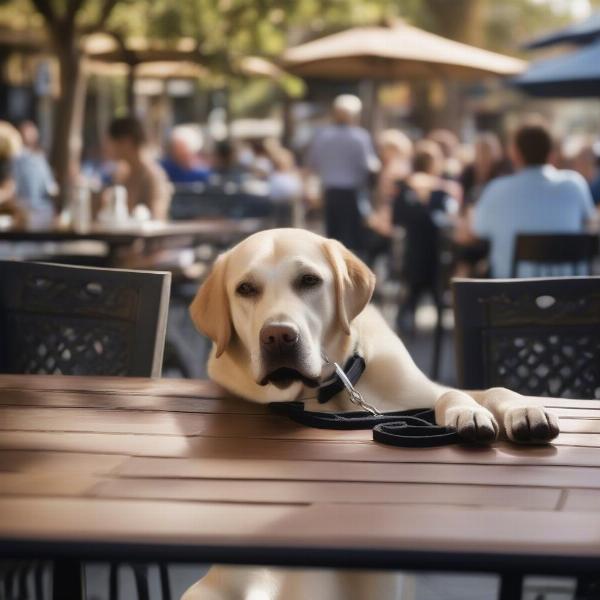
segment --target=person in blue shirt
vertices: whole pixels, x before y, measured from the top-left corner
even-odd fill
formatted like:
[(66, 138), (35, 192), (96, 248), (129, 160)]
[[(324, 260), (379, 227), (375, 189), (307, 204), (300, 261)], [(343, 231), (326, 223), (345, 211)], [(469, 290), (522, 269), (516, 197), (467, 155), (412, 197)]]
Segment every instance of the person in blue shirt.
[(52, 198), (59, 192), (53, 173), (44, 153), (39, 144), (39, 134), (37, 126), (32, 121), (25, 121), (20, 125), (19, 129), (23, 142), (23, 148), (13, 161), (13, 174), (16, 186), (16, 194), (18, 202), (27, 215), (29, 222), (36, 224), (46, 224), (51, 222), (55, 214), (55, 206)]
[(200, 132), (188, 126), (179, 126), (174, 128), (171, 134), (169, 144), (169, 155), (161, 161), (161, 165), (171, 182), (175, 184), (203, 183), (207, 181), (211, 172), (209, 168), (202, 162), (199, 155), (203, 141)]
[[(553, 147), (553, 141), (549, 130), (542, 122), (534, 121), (521, 126), (514, 134), (509, 151), (517, 173), (495, 179), (486, 186), (473, 212), (471, 225), (472, 231), (477, 237), (489, 240), (491, 271), (492, 277), (501, 278), (510, 277), (515, 236), (522, 233), (572, 233), (583, 232), (596, 215), (588, 184), (580, 174), (574, 171), (556, 169), (549, 162)], [(527, 265), (522, 265), (518, 276), (529, 276)]]

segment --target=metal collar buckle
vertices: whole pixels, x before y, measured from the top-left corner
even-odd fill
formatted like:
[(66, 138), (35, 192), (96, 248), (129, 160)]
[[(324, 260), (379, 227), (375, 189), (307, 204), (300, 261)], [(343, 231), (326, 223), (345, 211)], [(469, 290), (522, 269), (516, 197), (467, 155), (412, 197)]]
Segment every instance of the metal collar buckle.
[(381, 413), (373, 406), (364, 400), (362, 395), (353, 385), (346, 375), (343, 368), (336, 362), (330, 360), (323, 350), (321, 354), (324, 362), (333, 366), (337, 375), (347, 391), (350, 402), (373, 415), (381, 415)]

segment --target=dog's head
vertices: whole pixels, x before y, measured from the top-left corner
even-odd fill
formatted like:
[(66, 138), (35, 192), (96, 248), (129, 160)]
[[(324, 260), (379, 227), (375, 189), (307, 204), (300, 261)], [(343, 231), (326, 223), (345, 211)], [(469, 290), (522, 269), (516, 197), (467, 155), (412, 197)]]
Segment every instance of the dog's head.
[(310, 386), (318, 385), (321, 375), (323, 351), (332, 338), (350, 335), (350, 323), (367, 305), (374, 289), (375, 277), (368, 267), (340, 243), (300, 229), (280, 229), (260, 232), (248, 238), (218, 258), (210, 274), (199, 290), (190, 308), (190, 314), (197, 328), (213, 340), (216, 358), (229, 351), (243, 355), (253, 379), (260, 385), (273, 384), (283, 389), (299, 381)]

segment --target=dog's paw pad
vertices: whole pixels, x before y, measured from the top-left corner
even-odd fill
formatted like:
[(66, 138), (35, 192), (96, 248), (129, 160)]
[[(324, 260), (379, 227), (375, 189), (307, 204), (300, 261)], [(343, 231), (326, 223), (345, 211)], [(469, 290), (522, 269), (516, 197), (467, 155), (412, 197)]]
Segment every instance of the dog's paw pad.
[(559, 435), (559, 426), (557, 417), (551, 413), (547, 412), (544, 408), (536, 406), (534, 407), (518, 407), (508, 410), (505, 417), (505, 427), (508, 438), (515, 442), (524, 443), (547, 443)]

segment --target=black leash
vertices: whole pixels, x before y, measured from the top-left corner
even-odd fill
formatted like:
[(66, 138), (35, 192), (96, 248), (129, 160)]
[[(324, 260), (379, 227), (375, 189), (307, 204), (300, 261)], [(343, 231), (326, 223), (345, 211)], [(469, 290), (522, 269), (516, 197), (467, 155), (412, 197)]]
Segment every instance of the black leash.
[(306, 411), (303, 402), (288, 402), (272, 403), (268, 406), (273, 413), (286, 416), (303, 425), (316, 428), (345, 430), (372, 429), (374, 441), (386, 444), (402, 447), (416, 447), (420, 448), (441, 446), (459, 442), (460, 438), (454, 428), (439, 426), (435, 424), (435, 415), (433, 409), (415, 409), (391, 412), (378, 415), (374, 415), (366, 411), (360, 411), (333, 413)]
[(302, 401), (273, 403), (269, 404), (270, 410), (275, 414), (287, 416), (296, 422), (310, 427), (345, 430), (360, 429), (372, 429), (374, 441), (401, 447), (435, 447), (459, 442), (459, 437), (455, 429), (436, 425), (434, 411), (430, 409), (414, 409), (381, 414), (374, 406), (370, 405), (354, 387), (367, 367), (364, 359), (356, 349), (343, 368), (338, 363), (330, 361), (323, 353), (323, 361), (334, 366), (334, 373), (332, 377), (321, 384), (317, 398), (320, 404), (325, 403), (345, 389), (351, 402), (364, 410), (338, 413), (306, 411)]

